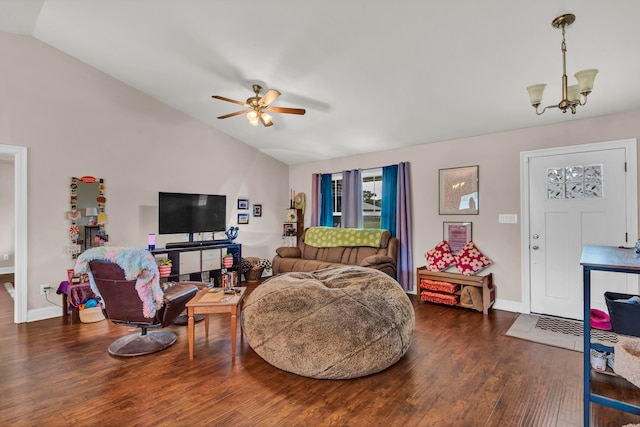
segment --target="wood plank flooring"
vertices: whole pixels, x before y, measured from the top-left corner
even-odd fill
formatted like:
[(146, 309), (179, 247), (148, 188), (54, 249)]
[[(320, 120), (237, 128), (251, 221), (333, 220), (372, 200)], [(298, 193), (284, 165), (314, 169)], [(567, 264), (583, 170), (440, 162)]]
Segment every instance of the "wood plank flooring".
[[(126, 359), (109, 356), (106, 348), (114, 340), (127, 332), (126, 328), (105, 321), (89, 324), (70, 324), (59, 318), (17, 325), (13, 324), (12, 301), (5, 289), (0, 289), (0, 425), (31, 426), (303, 426), (580, 426), (582, 422), (582, 354), (503, 336), (517, 314), (496, 310), (486, 316), (474, 311), (414, 301), (416, 313), (416, 332), (410, 350), (397, 364), (380, 373), (355, 380), (313, 380), (276, 369), (257, 356), (244, 339), (239, 339), (236, 358), (230, 357), (229, 315), (212, 316), (209, 341), (205, 341), (203, 323), (196, 325), (195, 358), (189, 361), (187, 327), (170, 326), (178, 335), (178, 342), (167, 350), (152, 355)], [(592, 426), (618, 426), (640, 422), (640, 417), (592, 404)], [(639, 389), (623, 383), (623, 392), (628, 398), (639, 399)], [(599, 383), (595, 386), (606, 391), (607, 383)]]

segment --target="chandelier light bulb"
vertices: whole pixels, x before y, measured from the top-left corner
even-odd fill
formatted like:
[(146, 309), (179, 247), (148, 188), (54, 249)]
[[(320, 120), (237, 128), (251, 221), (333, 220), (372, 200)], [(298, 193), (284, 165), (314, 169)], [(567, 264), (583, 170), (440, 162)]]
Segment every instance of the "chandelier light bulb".
[(580, 100), (580, 95), (579, 86), (577, 85), (571, 85), (573, 86), (568, 86), (567, 97), (570, 102), (579, 102)]
[(594, 80), (598, 72), (598, 69), (589, 69), (583, 70), (578, 72), (574, 75), (578, 81), (579, 89), (579, 93), (591, 92), (593, 87)]
[(529, 91), (530, 100), (531, 104), (535, 106), (540, 105), (545, 87), (546, 87), (546, 84), (536, 84), (528, 87), (527, 88), (528, 93)]

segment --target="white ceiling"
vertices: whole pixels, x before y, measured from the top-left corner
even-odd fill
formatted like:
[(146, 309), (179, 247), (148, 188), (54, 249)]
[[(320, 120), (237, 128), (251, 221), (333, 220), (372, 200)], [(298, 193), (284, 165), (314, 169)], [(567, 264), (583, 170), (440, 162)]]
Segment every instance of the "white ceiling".
[[(485, 134), (640, 109), (640, 24), (640, 1), (558, 0), (517, 1), (509, 0), (396, 1), (384, 0), (328, 0), (311, 2), (295, 0), (0, 0), (0, 31), (28, 34), (285, 163), (291, 164)], [(543, 104), (559, 103), (561, 74), (560, 31), (550, 26), (554, 17), (568, 12), (576, 14), (576, 22), (567, 29), (567, 73), (572, 81), (574, 72), (587, 68), (600, 69), (590, 101), (573, 116), (553, 110), (537, 117), (529, 104), (526, 85), (548, 82)], [(251, 127), (243, 115), (219, 121), (215, 118), (243, 107), (210, 98), (215, 94), (239, 100), (249, 98), (254, 83), (283, 92), (272, 105), (307, 109), (306, 116), (274, 114), (274, 127)]]

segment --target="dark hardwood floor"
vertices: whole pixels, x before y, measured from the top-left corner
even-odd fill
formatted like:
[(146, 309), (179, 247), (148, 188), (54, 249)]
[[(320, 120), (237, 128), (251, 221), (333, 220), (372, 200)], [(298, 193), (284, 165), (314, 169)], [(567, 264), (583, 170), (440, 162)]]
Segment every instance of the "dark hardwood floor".
[[(126, 359), (109, 356), (106, 348), (115, 339), (127, 333), (127, 329), (105, 321), (89, 324), (70, 324), (61, 318), (23, 324), (13, 324), (12, 301), (5, 289), (0, 290), (0, 424), (7, 426), (187, 426), (582, 426), (582, 353), (527, 342), (503, 336), (517, 314), (496, 310), (485, 316), (475, 311), (416, 302), (416, 332), (410, 349), (399, 362), (381, 373), (353, 380), (314, 380), (276, 369), (255, 354), (244, 339), (239, 339), (236, 358), (231, 358), (227, 315), (212, 316), (210, 338), (205, 342), (203, 324), (196, 325), (195, 358), (189, 361), (187, 327), (171, 326), (179, 337), (174, 346), (162, 352), (146, 356)], [(592, 426), (620, 426), (630, 423), (640, 423), (640, 417), (592, 404)], [(638, 400), (639, 389), (623, 384), (622, 392)], [(608, 388), (608, 382), (595, 384), (602, 389)]]

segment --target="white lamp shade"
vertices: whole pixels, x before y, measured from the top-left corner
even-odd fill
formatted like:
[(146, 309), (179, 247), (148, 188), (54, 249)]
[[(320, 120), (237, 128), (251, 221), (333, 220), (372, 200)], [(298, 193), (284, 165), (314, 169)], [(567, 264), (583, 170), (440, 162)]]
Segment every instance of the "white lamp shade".
[(568, 100), (572, 102), (576, 102), (579, 101), (580, 97), (579, 85), (571, 85), (573, 86), (568, 86), (567, 91), (567, 96)]
[(532, 105), (538, 105), (541, 103), (544, 90), (546, 86), (546, 84), (536, 84), (530, 86), (526, 88), (528, 92), (530, 97), (530, 101)]
[(269, 125), (272, 121), (272, 116), (266, 113), (263, 113), (261, 114), (263, 121), (264, 119), (265, 125)]
[(257, 120), (258, 117), (257, 114), (255, 110), (251, 110), (251, 111), (247, 113), (247, 117), (249, 121), (256, 120)]
[(85, 211), (85, 216), (89, 217), (92, 216), (97, 216), (98, 212), (97, 213), (97, 208), (86, 208)]
[(259, 124), (259, 123), (258, 119), (252, 119), (254, 120), (249, 120), (249, 123), (253, 126), (258, 126)]
[(583, 70), (576, 73), (575, 72), (575, 76), (578, 81), (579, 91), (582, 93), (587, 92), (591, 92), (593, 87), (594, 80), (598, 72), (598, 69), (586, 69), (588, 70)]

